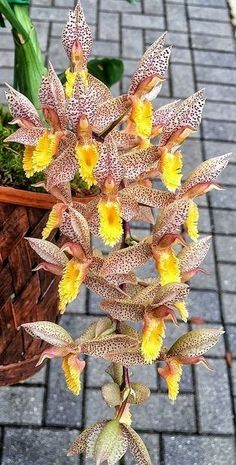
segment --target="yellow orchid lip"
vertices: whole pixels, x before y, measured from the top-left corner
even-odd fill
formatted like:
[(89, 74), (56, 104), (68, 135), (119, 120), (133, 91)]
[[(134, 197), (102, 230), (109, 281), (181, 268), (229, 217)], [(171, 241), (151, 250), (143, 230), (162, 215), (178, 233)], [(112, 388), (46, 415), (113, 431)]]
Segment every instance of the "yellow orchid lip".
[(142, 336), (141, 350), (145, 360), (148, 363), (150, 363), (156, 359), (160, 353), (161, 347), (162, 347), (163, 339), (165, 336), (165, 325), (163, 320), (154, 317), (150, 317), (146, 316), (144, 320), (144, 325), (143, 329)]
[(59, 309), (61, 313), (64, 313), (67, 304), (73, 301), (77, 296), (79, 292), (80, 288), (85, 276), (87, 264), (82, 263), (75, 258), (72, 258), (68, 263), (65, 268), (58, 288), (59, 296)]
[(122, 236), (123, 232), (120, 205), (118, 201), (114, 201), (108, 200), (109, 201), (100, 200), (98, 207), (98, 211), (100, 223), (99, 230), (99, 234), (102, 239), (106, 245), (112, 246), (119, 242)]
[(48, 167), (57, 151), (60, 138), (59, 134), (51, 134), (49, 131), (45, 130), (45, 132), (40, 136), (32, 154), (32, 164), (34, 172), (41, 171)]
[(182, 156), (181, 152), (172, 153), (165, 150), (161, 155), (160, 164), (160, 169), (162, 177), (163, 182), (169, 191), (174, 192), (181, 186), (182, 171), (181, 173), (183, 163), (182, 162)]
[(96, 143), (91, 143), (89, 144), (77, 144), (75, 151), (76, 157), (79, 163), (79, 172), (82, 178), (87, 184), (89, 189), (93, 185), (98, 184), (94, 176), (93, 172), (99, 158), (99, 154), (98, 149)]
[(152, 103), (148, 100), (141, 100), (137, 98), (132, 98), (132, 108), (130, 116), (130, 131), (132, 132), (142, 139), (149, 139), (151, 136), (152, 130), (153, 108)]
[(167, 248), (169, 249), (160, 249), (158, 255), (157, 254), (155, 258), (156, 260), (156, 267), (160, 275), (160, 282), (163, 287), (166, 284), (172, 283), (176, 283), (181, 281), (179, 264), (178, 259), (171, 248)]

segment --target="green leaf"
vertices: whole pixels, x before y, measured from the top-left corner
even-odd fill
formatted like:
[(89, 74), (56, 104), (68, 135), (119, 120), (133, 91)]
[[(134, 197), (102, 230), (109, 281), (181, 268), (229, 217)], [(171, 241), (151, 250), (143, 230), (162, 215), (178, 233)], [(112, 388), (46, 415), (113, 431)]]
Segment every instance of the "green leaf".
[(88, 62), (88, 69), (90, 73), (104, 83), (109, 87), (110, 87), (117, 82), (121, 80), (124, 71), (124, 67), (123, 63), (120, 59), (108, 58), (103, 58), (101, 59), (93, 59)]
[(8, 0), (8, 3), (14, 5), (14, 4), (18, 4), (29, 5), (30, 3), (30, 1), (28, 0)]
[(4, 28), (5, 26), (6, 28), (5, 24), (4, 19), (1, 13), (0, 14), (0, 27)]
[(131, 4), (135, 4), (137, 1), (138, 0), (126, 0)]

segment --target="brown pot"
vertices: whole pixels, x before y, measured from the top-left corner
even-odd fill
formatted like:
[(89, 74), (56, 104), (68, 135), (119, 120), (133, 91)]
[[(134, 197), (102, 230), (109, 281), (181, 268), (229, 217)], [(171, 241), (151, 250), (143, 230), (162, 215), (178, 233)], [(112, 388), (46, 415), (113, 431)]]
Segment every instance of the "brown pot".
[[(36, 253), (32, 250), (25, 239), (25, 236), (39, 238), (47, 220), (49, 209), (55, 202), (54, 198), (49, 194), (34, 193), (0, 186), (0, 386), (14, 384), (25, 380), (37, 372), (42, 367), (35, 367), (40, 355), (48, 345), (40, 340), (34, 339), (19, 327), (22, 323), (43, 320), (56, 321), (58, 313), (57, 300), (58, 277), (43, 271), (32, 272), (32, 270), (40, 260)], [(54, 233), (53, 242), (61, 245), (63, 239)]]

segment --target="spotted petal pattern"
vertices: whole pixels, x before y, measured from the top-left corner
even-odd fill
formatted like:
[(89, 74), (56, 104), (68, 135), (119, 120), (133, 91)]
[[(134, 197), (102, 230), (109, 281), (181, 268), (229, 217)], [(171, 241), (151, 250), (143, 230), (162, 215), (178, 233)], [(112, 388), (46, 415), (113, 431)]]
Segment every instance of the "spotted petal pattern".
[(212, 328), (203, 328), (195, 330), (189, 332), (180, 337), (170, 348), (167, 353), (167, 357), (173, 357), (177, 356), (182, 357), (196, 357), (201, 355), (208, 351), (212, 347), (218, 342), (219, 338), (225, 331), (221, 328), (214, 329)]
[(81, 48), (83, 53), (84, 60), (86, 62), (92, 50), (92, 34), (90, 28), (87, 23), (84, 16), (80, 1), (78, 1), (77, 5), (74, 11), (69, 11), (69, 19), (64, 29), (62, 36), (62, 43), (67, 54), (70, 60), (71, 58), (72, 48), (76, 41), (78, 44)]
[(25, 126), (25, 123), (28, 123), (27, 126), (29, 125), (37, 127), (42, 127), (42, 123), (36, 110), (30, 100), (22, 94), (13, 88), (9, 85), (7, 85), (8, 89), (6, 92), (6, 97), (8, 104), (10, 112), (16, 122), (20, 125)]
[(221, 173), (227, 165), (230, 159), (231, 153), (229, 153), (224, 155), (207, 160), (200, 164), (188, 177), (185, 182), (183, 186), (180, 190), (178, 195), (181, 196), (197, 185), (202, 184), (208, 183), (214, 181)]

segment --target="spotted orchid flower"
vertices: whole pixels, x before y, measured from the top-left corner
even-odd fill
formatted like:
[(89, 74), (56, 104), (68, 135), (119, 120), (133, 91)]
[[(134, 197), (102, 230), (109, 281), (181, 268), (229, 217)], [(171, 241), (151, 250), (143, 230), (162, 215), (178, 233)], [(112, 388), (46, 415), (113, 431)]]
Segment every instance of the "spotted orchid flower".
[(100, 421), (90, 426), (74, 441), (70, 447), (67, 456), (73, 456), (84, 453), (85, 453), (88, 458), (94, 457), (97, 465), (101, 464), (108, 460), (109, 465), (113, 465), (122, 458), (128, 448), (138, 464), (147, 465), (151, 465), (151, 460), (148, 452), (142, 440), (132, 427), (123, 422), (122, 418), (116, 417), (112, 419)]
[(75, 395), (79, 395), (81, 388), (80, 376), (85, 367), (85, 361), (78, 359), (80, 354), (99, 356), (103, 355), (112, 348), (121, 352), (129, 347), (136, 346), (137, 340), (125, 335), (115, 335), (115, 326), (109, 318), (102, 318), (91, 324), (80, 337), (74, 340), (64, 328), (54, 323), (47, 321), (41, 321), (30, 323), (25, 323), (21, 325), (32, 337), (39, 338), (52, 345), (42, 353), (38, 362), (37, 366), (44, 362), (45, 359), (62, 358), (62, 365), (68, 389)]
[(175, 196), (181, 198), (191, 199), (191, 203), (185, 225), (188, 235), (194, 242), (199, 238), (198, 228), (199, 212), (196, 203), (192, 200), (214, 189), (223, 189), (220, 185), (215, 182), (215, 180), (227, 166), (231, 154), (227, 154), (204, 161), (189, 175), (184, 183)]
[(119, 317), (119, 321), (143, 321), (143, 326), (141, 340), (141, 352), (146, 362), (149, 363), (153, 361), (159, 356), (165, 334), (165, 320), (171, 319), (177, 325), (175, 310), (179, 311), (184, 321), (186, 321), (188, 314), (184, 304), (184, 301), (187, 296), (189, 291), (188, 286), (182, 283), (178, 284), (168, 284), (165, 286), (161, 287), (158, 279), (157, 281), (140, 292), (139, 291), (134, 299), (114, 300), (105, 300), (101, 302), (101, 308), (115, 319)]
[(65, 89), (67, 97), (71, 97), (73, 94), (73, 90), (75, 82), (78, 76), (78, 74), (86, 86), (88, 83), (88, 73), (86, 64), (92, 50), (92, 43), (93, 43), (91, 30), (86, 21), (80, 1), (78, 1), (74, 11), (69, 11), (69, 19), (64, 29), (62, 36), (62, 43), (70, 63), (70, 67), (65, 71), (66, 79), (66, 85)]
[(66, 106), (65, 102), (64, 89), (51, 64), (49, 64), (48, 75), (43, 77), (39, 92), (39, 98), (43, 115), (50, 128), (44, 127), (37, 112), (29, 100), (21, 94), (9, 86), (6, 95), (10, 111), (13, 117), (13, 122), (18, 124), (20, 128), (6, 139), (7, 142), (17, 142), (26, 146), (23, 157), (23, 166), (27, 177), (31, 176), (35, 173), (44, 170), (52, 161), (57, 156), (61, 141), (67, 132), (66, 126), (67, 122)]
[[(64, 243), (61, 249), (52, 243), (46, 240), (33, 238), (27, 238), (30, 245), (43, 260), (34, 270), (43, 269), (61, 277), (58, 288), (59, 300), (59, 309), (61, 313), (64, 313), (67, 304), (73, 301), (79, 293), (82, 283), (85, 283), (89, 289), (105, 298), (111, 295), (116, 299), (123, 298), (125, 294), (119, 287), (120, 284), (126, 282), (135, 282), (134, 278), (131, 274), (127, 276), (124, 274), (110, 283), (99, 275), (99, 269), (103, 260), (93, 254), (90, 244), (90, 236), (87, 223), (84, 217), (74, 208), (70, 207), (68, 212), (64, 211), (62, 224), (60, 228), (64, 235), (68, 238), (68, 242)], [(70, 260), (67, 256), (66, 253), (70, 255)]]
[[(154, 112), (152, 120), (152, 129), (150, 137), (155, 137), (160, 135), (160, 140), (158, 146), (140, 145), (138, 147), (140, 155), (135, 157), (133, 152), (126, 154), (126, 170), (125, 177), (135, 179), (142, 179), (160, 177), (164, 184), (171, 192), (175, 192), (180, 186), (182, 176), (181, 172), (182, 166), (182, 155), (178, 148), (184, 141), (188, 135), (197, 130), (201, 120), (201, 115), (205, 100), (203, 98), (203, 91), (199, 91), (182, 102), (178, 100), (162, 107)], [(141, 152), (142, 154), (143, 165), (139, 165), (139, 156), (141, 160)], [(147, 150), (140, 150), (145, 147)]]
[(204, 269), (200, 268), (201, 263), (205, 258), (210, 248), (210, 241), (211, 237), (207, 236), (198, 240), (198, 241), (187, 245), (180, 251), (177, 257), (179, 265), (180, 273), (182, 282), (186, 282), (193, 278), (197, 273), (201, 272), (207, 274), (207, 273)]
[[(100, 236), (105, 244), (112, 246), (119, 242), (122, 236), (122, 220), (130, 221), (132, 218), (136, 218), (146, 213), (133, 198), (128, 188), (123, 187), (122, 183), (123, 179), (124, 167), (118, 155), (117, 147), (113, 140), (112, 136), (107, 136), (101, 147), (99, 159), (94, 171), (94, 176), (101, 193), (97, 196), (83, 208), (83, 214), (86, 218), (92, 233)], [(152, 215), (149, 220), (152, 221)]]
[(131, 84), (128, 91), (131, 103), (131, 111), (128, 117), (127, 125), (125, 132), (136, 135), (140, 138), (140, 146), (144, 148), (150, 145), (149, 141), (152, 134), (153, 118), (153, 107), (151, 101), (156, 97), (160, 90), (162, 83), (166, 78), (169, 59), (171, 51), (171, 47), (164, 48), (165, 37), (166, 33), (165, 33), (147, 49), (142, 58), (134, 74), (131, 79)]
[(159, 142), (160, 154), (160, 166), (161, 178), (164, 184), (170, 191), (174, 192), (180, 185), (182, 174), (181, 175), (182, 167), (182, 154), (178, 149), (189, 135), (196, 131), (201, 121), (201, 116), (205, 101), (203, 89), (202, 89), (185, 100), (175, 107), (175, 111), (173, 111), (170, 118), (167, 122), (162, 131)]
[(210, 368), (208, 362), (203, 356), (206, 352), (218, 342), (219, 338), (224, 332), (221, 327), (220, 329), (205, 328), (191, 331), (180, 337), (170, 348), (165, 355), (165, 366), (157, 369), (161, 377), (166, 381), (168, 389), (168, 395), (171, 400), (176, 400), (179, 390), (179, 385), (181, 378), (183, 365), (193, 365), (203, 363), (208, 368)]
[(180, 228), (187, 216), (189, 207), (190, 200), (180, 199), (163, 208), (154, 227), (152, 236), (146, 237), (137, 244), (126, 249), (122, 249), (112, 253), (105, 261), (101, 269), (101, 274), (105, 277), (109, 275), (118, 275), (123, 273), (127, 273), (147, 262), (150, 258), (154, 258), (157, 269), (160, 274), (160, 284), (164, 285), (169, 283), (180, 282), (180, 272), (177, 258), (172, 248), (173, 244), (177, 242), (185, 244), (180, 232)]

